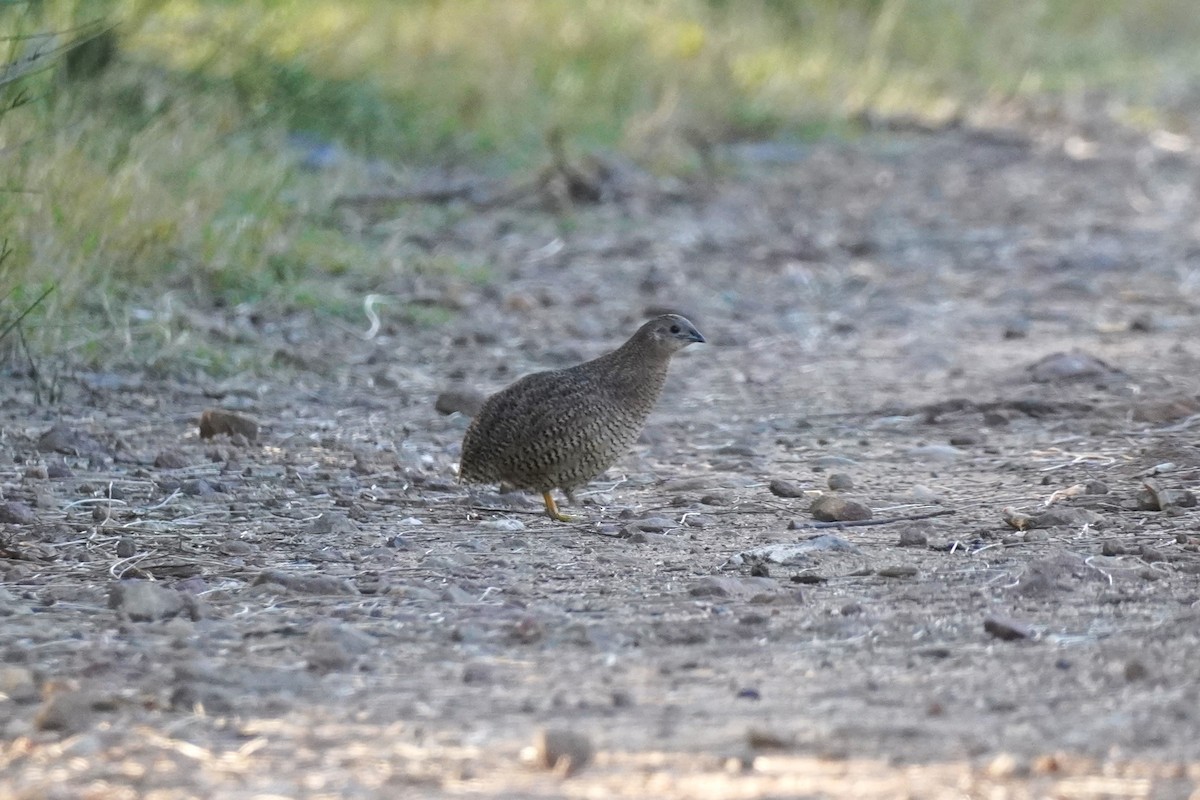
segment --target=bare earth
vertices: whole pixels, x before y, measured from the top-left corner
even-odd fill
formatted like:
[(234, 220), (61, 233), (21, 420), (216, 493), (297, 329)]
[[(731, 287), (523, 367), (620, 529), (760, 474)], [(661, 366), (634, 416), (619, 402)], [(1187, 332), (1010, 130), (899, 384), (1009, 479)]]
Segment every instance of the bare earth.
[[(387, 295), (374, 337), (363, 320), (318, 326), (305, 316), (262, 320), (242, 311), (185, 316), (175, 332), (276, 356), (265, 373), (212, 382), (181, 367), (69, 373), (59, 405), (35, 406), (28, 381), (12, 373), (0, 387), (0, 798), (377, 798), (422, 797), (864, 798), (1195, 797), (1200, 790), (1200, 514), (1190, 493), (1200, 478), (1200, 242), (1199, 149), (1187, 139), (1082, 125), (1069, 130), (896, 132), (778, 152), (739, 150), (711, 186), (655, 186), (562, 215), (537, 210), (406, 207), (358, 223), (386, 247), (489, 265), (494, 288), (443, 271), (362, 289)], [(580, 496), (575, 525), (549, 522), (536, 498), (460, 489), (453, 473), (466, 417), (433, 409), (444, 389), (495, 390), (531, 370), (573, 364), (622, 342), (644, 316), (664, 308), (686, 313), (711, 341), (677, 356), (665, 396), (636, 449)], [(853, 483), (838, 493), (867, 504), (885, 525), (816, 528), (808, 506), (836, 472)], [(210, 406), (246, 413), (265, 425), (257, 441), (198, 438), (196, 418)], [(544, 728), (580, 748), (554, 770), (531, 763), (531, 744)], [(822, 536), (780, 564), (741, 554)], [(406, 323), (402, 303), (450, 311), (450, 324)], [(803, 497), (773, 493), (774, 479), (789, 481)]]

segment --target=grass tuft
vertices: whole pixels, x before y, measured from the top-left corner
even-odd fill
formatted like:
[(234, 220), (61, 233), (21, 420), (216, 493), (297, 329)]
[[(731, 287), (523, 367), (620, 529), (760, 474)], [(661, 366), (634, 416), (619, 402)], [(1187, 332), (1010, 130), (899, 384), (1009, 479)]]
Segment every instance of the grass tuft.
[[(0, 203), (0, 237), (9, 239), (13, 254), (0, 265), (0, 297), (28, 301), (50, 283), (59, 288), (38, 310), (48, 318), (108, 320), (125, 300), (182, 291), (215, 303), (275, 302), (288, 306), (346, 302), (313, 287), (345, 275), (366, 288), (421, 265), (338, 223), (329, 201), (343, 187), (363, 187), (375, 166), (466, 162), (489, 171), (527, 170), (544, 162), (547, 131), (561, 130), (575, 151), (618, 148), (656, 169), (679, 169), (692, 162), (694, 142), (813, 136), (842, 131), (863, 111), (938, 120), (1027, 97), (1071, 99), (1098, 88), (1124, 100), (1127, 121), (1161, 125), (1159, 109), (1185, 103), (1200, 73), (1200, 19), (1189, 0), (1018, 0), (657, 0), (406, 0), (46, 0), (0, 4), (0, 34), (8, 45), (7, 63), (29, 65), (31, 41), (57, 47), (80, 29), (96, 39), (66, 66), (25, 72), (1, 89), (26, 100), (0, 117), (0, 150), (8, 167)], [(318, 149), (333, 165), (311, 170)], [(421, 323), (437, 324), (441, 313), (420, 312)]]

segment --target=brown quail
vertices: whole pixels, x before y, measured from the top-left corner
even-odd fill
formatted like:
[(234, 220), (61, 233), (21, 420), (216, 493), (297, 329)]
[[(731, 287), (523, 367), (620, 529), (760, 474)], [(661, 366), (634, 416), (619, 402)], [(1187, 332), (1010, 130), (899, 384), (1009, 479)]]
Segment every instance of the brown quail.
[(467, 483), (506, 483), (514, 488), (541, 492), (548, 516), (560, 522), (571, 518), (559, 512), (551, 491), (557, 487), (569, 496), (608, 468), (634, 443), (660, 395), (672, 355), (689, 344), (706, 341), (691, 322), (679, 315), (667, 314), (646, 322), (626, 343), (614, 351), (571, 368), (530, 374), (488, 398), (466, 431), (462, 447), (460, 480)]

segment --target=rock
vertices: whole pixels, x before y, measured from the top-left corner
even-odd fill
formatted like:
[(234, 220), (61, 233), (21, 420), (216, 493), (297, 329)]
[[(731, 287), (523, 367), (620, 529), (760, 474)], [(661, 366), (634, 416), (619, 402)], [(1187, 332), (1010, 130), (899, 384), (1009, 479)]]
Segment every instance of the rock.
[(774, 479), (770, 481), (768, 488), (770, 492), (777, 497), (790, 498), (801, 498), (805, 496), (805, 490), (794, 482), (782, 479)]
[(449, 584), (443, 587), (439, 598), (444, 602), (458, 604), (474, 604), (479, 602), (479, 593), (471, 591), (455, 584)]
[(367, 654), (377, 649), (378, 643), (375, 637), (357, 628), (345, 623), (326, 620), (318, 622), (310, 629), (307, 638), (310, 643), (331, 643), (348, 654), (357, 655)]
[(35, 702), (39, 697), (39, 693), (34, 675), (30, 670), (22, 666), (10, 665), (0, 665), (0, 699), (6, 698), (11, 701), (20, 704)]
[(933, 489), (924, 485), (917, 484), (910, 488), (906, 494), (908, 500), (917, 503), (933, 505), (942, 504), (941, 496), (936, 493)]
[(1050, 354), (1027, 366), (1026, 371), (1033, 382), (1050, 383), (1084, 381), (1107, 381), (1126, 377), (1123, 373), (1097, 358), (1084, 352), (1076, 350), (1069, 352), (1062, 352)]
[(915, 528), (908, 528), (901, 531), (897, 545), (903, 547), (923, 547), (927, 545), (928, 541), (927, 534), (922, 530)]
[(1006, 641), (1012, 641), (1033, 638), (1035, 634), (1032, 628), (1026, 624), (1015, 619), (999, 616), (989, 616), (984, 620), (983, 627), (986, 632), (996, 638)]
[(182, 469), (190, 466), (190, 461), (182, 452), (172, 449), (166, 449), (161, 451), (156, 455), (153, 466), (160, 469)]
[(0, 617), (13, 616), (29, 612), (28, 607), (20, 602), (7, 590), (0, 586)]
[(57, 423), (39, 437), (37, 445), (37, 449), (42, 452), (56, 452), (68, 455), (78, 456), (101, 457), (109, 455), (108, 451), (95, 439), (87, 433), (73, 429), (63, 423)]
[(751, 727), (747, 732), (747, 745), (754, 750), (779, 750), (791, 748), (794, 744), (794, 738), (763, 728)]
[(73, 477), (75, 472), (67, 465), (65, 461), (59, 459), (50, 462), (47, 466), (47, 476), (52, 479), (59, 479)]
[(1030, 597), (1044, 597), (1063, 592), (1070, 592), (1085, 583), (1107, 583), (1109, 578), (1105, 573), (1111, 570), (1120, 573), (1116, 562), (1106, 564), (1103, 556), (1086, 557), (1080, 554), (1066, 551), (1057, 551), (1027, 562), (1013, 589), (1018, 595)]
[(1010, 780), (1029, 771), (1011, 754), (1007, 753), (999, 753), (987, 765), (984, 770), (988, 778), (998, 781)]
[(320, 595), (355, 595), (359, 594), (352, 581), (321, 575), (296, 575), (277, 570), (265, 570), (255, 578), (252, 585), (274, 584), (279, 586), (285, 590), (297, 594)]
[(356, 658), (333, 643), (325, 642), (313, 643), (308, 647), (305, 659), (306, 668), (315, 673), (325, 674), (350, 670), (355, 666)]
[(650, 517), (645, 519), (632, 521), (631, 526), (644, 532), (657, 533), (678, 528), (680, 526), (674, 521), (664, 517)]
[(175, 686), (168, 699), (171, 710), (195, 713), (200, 707), (207, 713), (226, 713), (234, 711), (238, 706), (233, 692), (223, 688), (202, 683), (185, 682)]
[(1173, 489), (1160, 487), (1157, 481), (1147, 479), (1142, 487), (1135, 496), (1138, 510), (1147, 511), (1167, 511), (1171, 509), (1190, 508), (1197, 506), (1197, 498), (1191, 491), (1184, 489)]
[(525, 525), (521, 520), (514, 518), (497, 518), (499, 519), (486, 520), (479, 523), (478, 527), (485, 530), (506, 531), (511, 532), (525, 530)]
[(946, 463), (954, 461), (965, 455), (964, 451), (951, 445), (929, 444), (909, 448), (907, 455), (916, 460), (926, 463)]
[(1130, 552), (1118, 539), (1108, 538), (1103, 541), (1101, 547), (1101, 554), (1105, 556), (1112, 557), (1124, 555)]
[(486, 394), (470, 389), (450, 389), (440, 393), (435, 400), (434, 407), (437, 412), (444, 415), (449, 415), (455, 413), (460, 413), (467, 417), (473, 417), (477, 415), (486, 400)]
[(185, 495), (199, 497), (209, 497), (218, 493), (208, 481), (199, 478), (184, 481), (179, 487), (180, 491)]
[(524, 615), (510, 626), (507, 631), (507, 639), (514, 643), (528, 645), (540, 641), (545, 635), (545, 628), (538, 619), (531, 615)]
[(308, 650), (306, 660), (308, 668), (313, 671), (323, 673), (346, 670), (354, 667), (359, 657), (371, 653), (379, 646), (375, 637), (348, 624), (334, 621), (322, 621), (314, 624), (307, 637)]
[(1082, 528), (1086, 526), (1096, 527), (1103, 525), (1104, 518), (1098, 513), (1090, 509), (1065, 506), (1054, 506), (1034, 516), (1034, 523), (1031, 527), (1042, 528), (1063, 527)]
[(814, 500), (810, 507), (810, 512), (814, 519), (827, 522), (852, 521), (868, 520), (872, 518), (872, 513), (869, 507), (862, 503), (857, 501), (832, 495), (822, 495)]
[(902, 578), (916, 576), (919, 570), (915, 567), (907, 565), (892, 565), (883, 567), (877, 570), (876, 574), (882, 577), (895, 578)]
[(1135, 402), (1132, 412), (1132, 419), (1137, 422), (1153, 424), (1162, 424), (1186, 418), (1200, 412), (1200, 398), (1192, 397), (1180, 397), (1167, 399), (1148, 399)]
[(462, 678), (463, 683), (469, 685), (485, 685), (493, 682), (493, 670), (489, 664), (481, 662), (472, 662), (465, 665), (463, 669)]
[(850, 474), (839, 472), (829, 474), (827, 481), (827, 485), (829, 489), (836, 491), (847, 491), (854, 489), (854, 482)]
[(143, 622), (169, 619), (184, 614), (194, 620), (202, 616), (198, 601), (192, 596), (164, 586), (160, 583), (144, 580), (121, 580), (110, 585), (108, 605), (121, 616), (135, 622)]
[(571, 730), (563, 729), (543, 729), (536, 734), (532, 747), (532, 759), (535, 764), (545, 769), (552, 770), (564, 777), (569, 777), (576, 774), (590, 763), (594, 753), (592, 742), (588, 736)]
[(680, 543), (677, 538), (661, 534), (649, 533), (635, 530), (629, 527), (625, 527), (618, 535), (629, 544), (650, 545), (662, 547), (674, 545)]
[(853, 459), (846, 457), (834, 455), (827, 455), (813, 459), (810, 463), (811, 468), (817, 471), (833, 468), (852, 468), (858, 466), (858, 462)]
[(809, 556), (814, 553), (827, 552), (857, 553), (859, 549), (856, 545), (840, 537), (830, 534), (823, 534), (794, 543), (786, 543), (767, 545), (739, 553), (741, 563), (771, 563), (789, 566), (807, 566), (810, 562)]
[(766, 592), (774, 592), (777, 588), (776, 582), (768, 578), (759, 578), (755, 577), (741, 578), (729, 576), (706, 576), (691, 585), (688, 590), (689, 595), (696, 597), (749, 597)]
[(315, 535), (352, 535), (359, 531), (357, 524), (350, 520), (348, 516), (339, 512), (327, 512), (320, 514), (309, 523), (308, 532)]
[(43, 480), (49, 478), (49, 472), (46, 466), (41, 464), (35, 464), (27, 467), (24, 472), (24, 480)]
[(1123, 671), (1124, 677), (1127, 682), (1134, 682), (1144, 680), (1149, 676), (1150, 672), (1144, 663), (1137, 659), (1130, 659), (1124, 666)]
[(80, 732), (90, 727), (95, 711), (112, 708), (112, 703), (91, 691), (67, 690), (55, 693), (46, 699), (39, 708), (34, 717), (34, 725), (37, 730), (62, 732), (70, 734)]
[(256, 421), (240, 414), (219, 409), (208, 409), (203, 412), (199, 420), (199, 435), (201, 439), (210, 439), (222, 434), (232, 437), (239, 436), (250, 442), (256, 441), (259, 433), (259, 426)]
[(0, 504), (0, 523), (17, 524), (26, 525), (35, 523), (37, 519), (35, 512), (26, 504), (16, 501), (9, 501)]

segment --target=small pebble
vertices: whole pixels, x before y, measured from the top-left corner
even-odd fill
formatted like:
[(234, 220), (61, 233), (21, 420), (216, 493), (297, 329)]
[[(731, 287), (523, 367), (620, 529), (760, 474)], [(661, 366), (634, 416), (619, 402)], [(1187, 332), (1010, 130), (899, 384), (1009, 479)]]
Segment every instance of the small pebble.
[(435, 411), (444, 415), (449, 415), (457, 412), (466, 417), (473, 417), (478, 414), (487, 398), (483, 393), (469, 389), (445, 390), (436, 397), (434, 405)]
[(489, 664), (479, 662), (471, 662), (464, 666), (462, 678), (463, 683), (470, 685), (479, 685), (492, 683), (493, 677), (493, 671)]
[(930, 444), (911, 448), (906, 452), (911, 458), (927, 463), (943, 463), (957, 460), (964, 455), (964, 451), (950, 445), (942, 445)]
[(850, 468), (858, 466), (858, 462), (853, 459), (847, 457), (832, 455), (818, 457), (809, 463), (813, 471), (820, 471), (833, 468)]
[(814, 500), (810, 507), (810, 513), (815, 520), (829, 522), (867, 520), (872, 518), (872, 513), (869, 507), (860, 502), (832, 495), (822, 495)]
[(524, 530), (526, 526), (519, 519), (513, 518), (498, 518), (500, 519), (486, 520), (479, 523), (479, 527), (485, 529), (511, 532)]
[(250, 443), (258, 438), (259, 426), (257, 422), (243, 415), (220, 409), (208, 409), (202, 413), (198, 423), (200, 439), (209, 439), (222, 434), (227, 435), (233, 438), (238, 437)]
[(1011, 641), (1034, 638), (1034, 631), (1028, 625), (1019, 621), (1009, 618), (997, 616), (989, 616), (984, 621), (983, 626), (985, 631), (994, 637), (1006, 641)]
[(47, 467), (47, 473), (48, 477), (57, 479), (73, 477), (74, 473), (64, 460), (51, 461)]
[(542, 768), (554, 771), (565, 777), (569, 777), (579, 772), (591, 761), (594, 751), (592, 743), (588, 736), (574, 731), (563, 729), (544, 729), (535, 736), (532, 748), (533, 762)]
[(854, 489), (854, 482), (852, 478), (849, 474), (840, 472), (830, 473), (827, 479), (827, 484), (830, 489), (836, 491), (845, 491)]
[(4, 697), (16, 703), (32, 703), (38, 699), (39, 694), (34, 674), (28, 668), (12, 665), (1, 665), (0, 670), (0, 697)]
[(791, 739), (774, 731), (752, 727), (747, 732), (747, 744), (752, 748), (757, 750), (770, 749), (778, 750), (790, 748), (793, 743)]
[(37, 520), (36, 513), (27, 505), (23, 503), (15, 501), (8, 501), (10, 502), (0, 503), (0, 523), (5, 523), (23, 525), (34, 524)]
[(805, 496), (804, 490), (797, 484), (791, 481), (780, 479), (772, 479), (768, 487), (771, 493), (776, 496), (786, 498), (800, 498)]
[(1136, 659), (1132, 659), (1125, 664), (1123, 670), (1125, 681), (1132, 682), (1143, 680), (1149, 676), (1149, 670), (1143, 662)]
[(911, 577), (918, 574), (918, 568), (907, 565), (893, 565), (891, 566), (886, 566), (877, 570), (875, 573), (882, 577), (897, 578)]
[(157, 469), (181, 469), (190, 466), (189, 460), (182, 452), (172, 449), (166, 449), (161, 451), (156, 455), (153, 465)]

